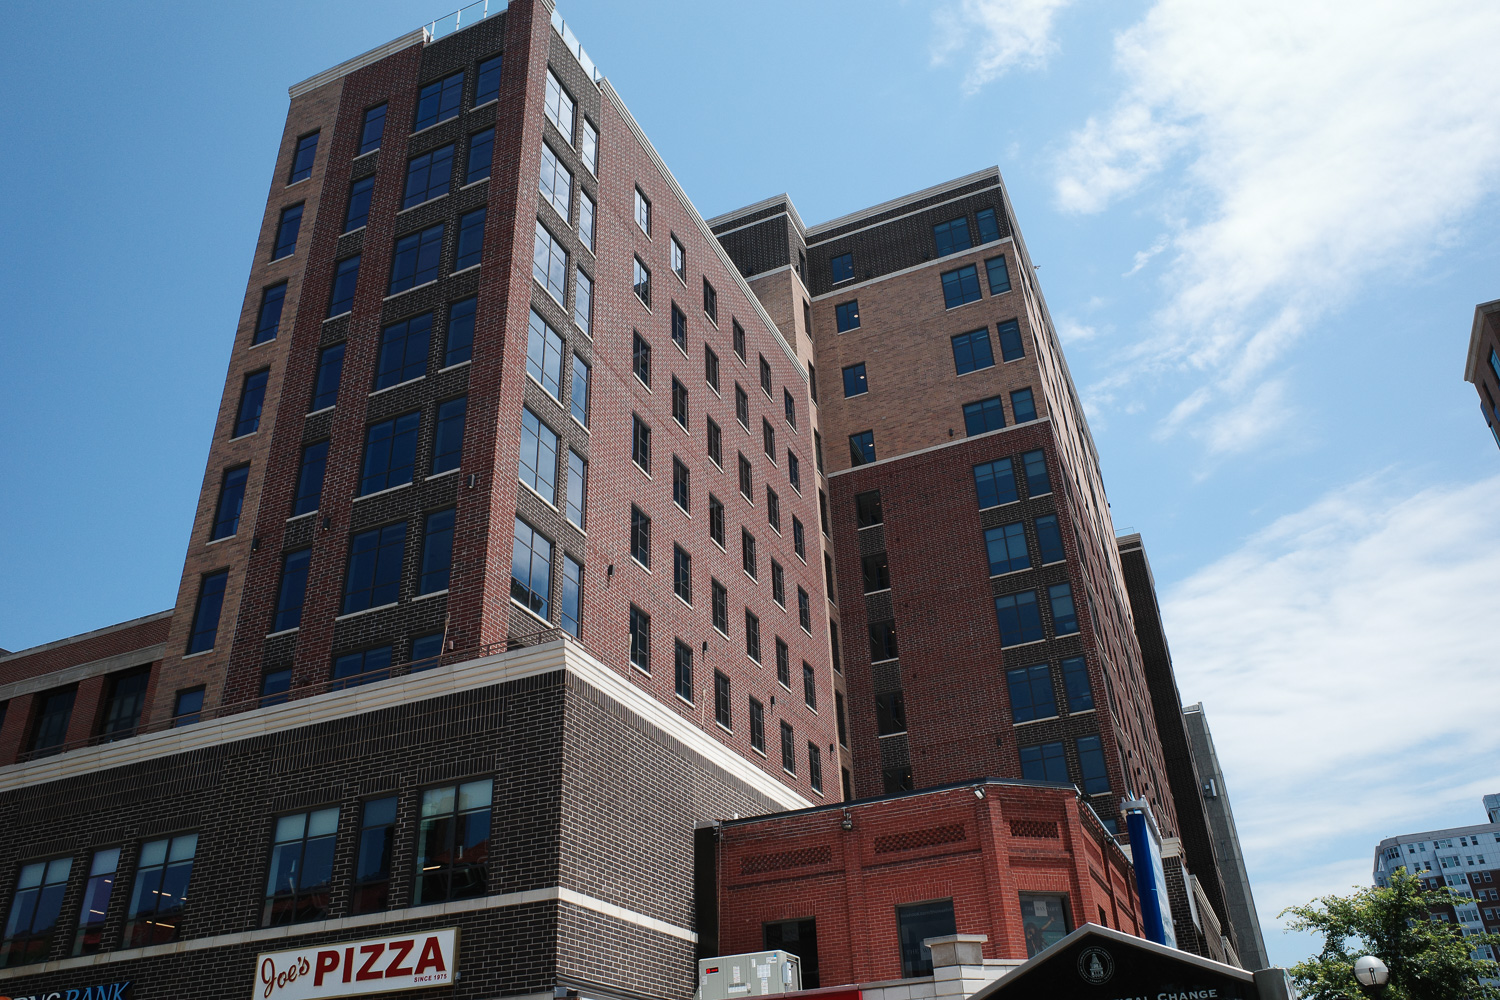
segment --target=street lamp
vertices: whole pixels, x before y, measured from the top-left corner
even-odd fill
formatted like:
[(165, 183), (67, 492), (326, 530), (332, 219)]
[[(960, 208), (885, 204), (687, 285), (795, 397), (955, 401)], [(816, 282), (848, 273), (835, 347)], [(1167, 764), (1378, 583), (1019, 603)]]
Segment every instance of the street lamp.
[(1382, 987), (1387, 983), (1389, 976), (1389, 969), (1378, 957), (1367, 955), (1356, 960), (1354, 964), (1354, 973), (1357, 980), (1362, 986), (1373, 986)]

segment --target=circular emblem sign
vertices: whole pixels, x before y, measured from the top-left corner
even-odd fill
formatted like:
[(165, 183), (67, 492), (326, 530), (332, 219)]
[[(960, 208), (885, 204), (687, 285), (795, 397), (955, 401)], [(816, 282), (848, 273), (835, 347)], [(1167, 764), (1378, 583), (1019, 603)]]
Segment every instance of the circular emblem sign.
[(1079, 955), (1077, 967), (1080, 978), (1092, 985), (1102, 985), (1110, 979), (1114, 972), (1114, 963), (1111, 955), (1105, 950), (1099, 947), (1089, 947)]

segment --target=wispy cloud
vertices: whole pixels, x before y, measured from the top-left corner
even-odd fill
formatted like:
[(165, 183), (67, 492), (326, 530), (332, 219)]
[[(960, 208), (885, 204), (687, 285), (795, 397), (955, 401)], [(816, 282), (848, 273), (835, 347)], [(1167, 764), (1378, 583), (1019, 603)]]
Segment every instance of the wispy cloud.
[(937, 31), (932, 47), (933, 64), (944, 64), (957, 53), (967, 53), (972, 59), (963, 84), (965, 93), (972, 94), (1012, 68), (1035, 69), (1043, 66), (1056, 47), (1053, 31), (1054, 15), (1073, 0), (959, 0), (941, 7), (933, 14)]
[(1224, 767), (1262, 918), (1267, 925), (1283, 907), (1368, 880), (1374, 844), (1383, 837), (1445, 825), (1438, 817), (1455, 814), (1482, 823), (1479, 795), (1499, 790), (1500, 732), (1476, 706), (1500, 701), (1500, 672), (1494, 669), (1495, 594), (1500, 593), (1500, 527), (1492, 513), (1500, 476), (1468, 486), (1405, 491), (1384, 476), (1327, 495), (1306, 509), (1280, 519), (1236, 550), (1167, 591), (1162, 605), (1183, 698), (1203, 702)]
[[(1341, 0), (1206, 4), (1192, 0), (1157, 0), (1141, 21), (1117, 37), (1115, 63), (1125, 87), (1117, 103), (1075, 130), (1060, 157), (1056, 194), (1061, 208), (1076, 213), (1099, 213), (1127, 196), (1143, 196), (1183, 222), (1167, 245), (1137, 257), (1131, 275), (1156, 253), (1165, 253), (1164, 299), (1128, 363), (1098, 393), (1104, 400), (1147, 373), (1187, 372), (1196, 386), (1190, 407), (1210, 410), (1259, 393), (1295, 343), (1374, 274), (1431, 253), (1461, 216), (1500, 184), (1500, 78), (1490, 69), (1491, 49), (1479, 40), (1500, 38), (1500, 6), (1481, 0)], [(1164, 428), (1201, 434), (1211, 451), (1242, 450), (1257, 439), (1207, 432), (1211, 422), (1169, 423)]]

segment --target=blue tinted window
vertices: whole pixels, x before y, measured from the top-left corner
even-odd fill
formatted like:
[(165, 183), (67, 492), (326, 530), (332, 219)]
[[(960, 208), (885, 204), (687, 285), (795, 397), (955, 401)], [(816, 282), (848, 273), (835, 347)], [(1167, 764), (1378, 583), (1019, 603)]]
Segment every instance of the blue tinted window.
[(252, 345), (274, 340), (278, 334), (287, 284), (283, 282), (264, 290), (258, 315), (257, 324), (252, 340)]
[(567, 491), (567, 502), (566, 511), (568, 519), (580, 529), (585, 529), (586, 492), (587, 488), (587, 461), (570, 449)]
[(1064, 583), (1050, 586), (1048, 590), (1054, 624), (1055, 634), (1060, 635), (1078, 633), (1078, 624), (1070, 584)]
[(985, 530), (985, 536), (991, 576), (1030, 568), (1031, 564), (1023, 526), (1020, 522)]
[(1060, 741), (1045, 744), (1021, 747), (1020, 754), (1023, 778), (1031, 780), (1042, 780), (1060, 782), (1069, 782), (1063, 745)]
[(193, 628), (186, 653), (191, 654), (209, 650), (214, 647), (228, 573), (225, 569), (202, 578), (193, 621)]
[(398, 597), (406, 527), (405, 521), (355, 535), (351, 542), (342, 607), (342, 614), (395, 603)]
[(386, 114), (387, 105), (382, 104), (367, 111), (364, 118), (359, 155), (371, 152), (379, 148), (382, 140)]
[(590, 367), (582, 358), (575, 354), (573, 360), (571, 403), (571, 414), (582, 426), (587, 427), (589, 420), (589, 407)]
[(261, 707), (283, 703), (289, 700), (289, 692), (291, 684), (291, 668), (283, 668), (276, 670), (270, 671), (263, 675), (260, 696), (260, 703)]
[(1083, 780), (1082, 787), (1083, 792), (1088, 795), (1100, 794), (1109, 791), (1109, 783), (1100, 738), (1096, 736), (1078, 737), (1077, 744), (1081, 775)]
[(1009, 291), (1011, 286), (1005, 257), (1001, 256), (986, 260), (987, 275), (989, 282), (991, 295), (998, 295)]
[(836, 326), (839, 333), (860, 327), (859, 305), (857, 300), (852, 300), (848, 302), (841, 303), (836, 306)]
[(1003, 428), (1005, 424), (1003, 409), (999, 396), (964, 405), (963, 410), (967, 435), (973, 435)]
[(195, 723), (200, 720), (203, 703), (204, 687), (198, 687), (178, 692), (175, 701), (172, 724), (174, 728)]
[(293, 517), (317, 510), (320, 504), (329, 442), (325, 440), (306, 446), (303, 450), (299, 472), (297, 492), (293, 510)]
[(434, 280), (438, 277), (444, 227), (440, 224), (418, 233), (397, 240), (393, 257), (390, 287), (388, 294), (394, 294)]
[(944, 273), (941, 277), (946, 307), (953, 308), (982, 298), (976, 267), (972, 265), (967, 265), (954, 271)]
[(462, 94), (464, 73), (460, 71), (424, 87), (420, 91), (413, 131), (418, 131), (455, 116), (459, 113)]
[(1034, 590), (1007, 595), (996, 599), (995, 604), (1002, 646), (1010, 646), (1039, 640), (1044, 637), (1039, 607)]
[(1035, 520), (1042, 564), (1046, 564), (1063, 560), (1065, 556), (1059, 525), (1055, 515), (1048, 515)]
[(554, 398), (561, 399), (563, 340), (539, 314), (532, 310), (530, 319), (527, 359), (527, 372)]
[(455, 509), (451, 508), (427, 515), (418, 593), (426, 594), (448, 589), (450, 576), (455, 518)]
[(980, 243), (985, 244), (998, 240), (1000, 236), (995, 210), (991, 208), (985, 208), (976, 213), (976, 221), (978, 226)]
[[(438, 665), (436, 662), (415, 666), (422, 661), (434, 660), (442, 653), (443, 633), (433, 633), (412, 639), (411, 651), (412, 673)], [(394, 821), (395, 799), (389, 799), (390, 809), (391, 822)]]
[(346, 233), (365, 226), (367, 222), (371, 201), (374, 182), (374, 174), (355, 181), (351, 185), (344, 229)]
[(502, 61), (502, 55), (497, 55), (480, 63), (478, 67), (475, 101), (476, 107), (498, 97), (501, 79)]
[(1011, 392), (1012, 412), (1017, 423), (1023, 423), (1038, 419), (1031, 388), (1025, 388)]
[(268, 370), (264, 369), (246, 376), (243, 383), (241, 398), (232, 437), (238, 437), (255, 432), (258, 428), (269, 374)]
[(432, 313), (425, 313), (405, 321), (388, 326), (383, 330), (374, 389), (381, 390), (426, 374), (432, 319)]
[(447, 367), (471, 360), (477, 305), (477, 298), (468, 298), (450, 306), (443, 366)]
[(864, 362), (843, 368), (844, 394), (846, 398), (866, 393), (868, 389), (868, 382)]
[(310, 562), (311, 549), (304, 549), (284, 555), (276, 613), (272, 631), (279, 632), (300, 626)]
[(304, 205), (298, 204), (282, 210), (271, 259), (276, 260), (290, 255), (295, 252)]
[(1496, 349), (1492, 348), (1489, 357), (1489, 363), (1498, 380), (1500, 378), (1500, 353)]
[(934, 226), (934, 234), (937, 256), (944, 256), (971, 248), (971, 242), (966, 215)]
[(494, 130), (490, 129), (470, 136), (465, 183), (470, 184), (490, 176), (493, 152)]
[(1033, 497), (1048, 493), (1051, 489), (1044, 452), (1039, 450), (1023, 453), (1022, 458), (1024, 463), (1028, 495)]
[(876, 461), (876, 455), (873, 434), (871, 430), (849, 436), (851, 459), (851, 464), (860, 465)]
[(558, 438), (556, 434), (528, 408), (523, 407), (520, 448), (519, 475), (522, 482), (531, 487), (550, 504), (556, 504), (556, 487)]
[(1069, 713), (1081, 712), (1094, 708), (1094, 704), (1085, 659), (1081, 657), (1071, 657), (1063, 660), (1061, 665), (1068, 702)]
[(1009, 362), (1024, 357), (1024, 346), (1017, 321), (1014, 320), (999, 324), (997, 330), (1001, 347), (1002, 360)]
[(294, 183), (309, 178), (312, 172), (319, 136), (318, 131), (299, 139), (290, 174), (289, 183)]
[(583, 566), (568, 555), (564, 555), (563, 560), (564, 571), (561, 604), (561, 625), (570, 634), (577, 638), (580, 634), (582, 577)]
[(249, 469), (248, 464), (225, 471), (222, 481), (211, 538), (215, 540), (236, 535)]
[(551, 558), (551, 542), (517, 517), (515, 522), (511, 590), (511, 598), (544, 618), (548, 617), (549, 605)]
[(360, 685), (385, 678), (388, 674), (392, 658), (392, 647), (388, 645), (356, 653), (343, 655), (335, 659), (332, 689), (336, 690)]
[(365, 495), (408, 482), (412, 479), (420, 415), (414, 412), (369, 427), (367, 431), (359, 495)]
[(409, 160), (402, 208), (405, 209), (448, 193), (452, 174), (454, 146), (450, 144), (413, 158)]
[(1017, 501), (1018, 497), (1011, 459), (1000, 459), (995, 461), (974, 466), (974, 472), (980, 509)]
[(981, 329), (958, 335), (951, 338), (957, 374), (961, 375), (972, 371), (990, 367), (994, 364), (987, 328)]
[(331, 317), (352, 311), (361, 257), (357, 255), (339, 262), (336, 269), (327, 316)]
[(466, 414), (466, 396), (443, 402), (439, 407), (432, 467), (432, 475), (458, 468), (461, 461)]
[(315, 387), (314, 397), (311, 404), (310, 413), (335, 405), (340, 381), (345, 345), (341, 343), (323, 349), (321, 353)]
[(482, 255), (486, 210), (481, 208), (461, 216), (457, 246), (456, 256), (453, 270), (458, 271), (480, 264)]
[(852, 253), (847, 253), (830, 259), (831, 278), (833, 283), (845, 281), (853, 277), (853, 270)]
[[(568, 253), (541, 223), (536, 221), (533, 267), (533, 276), (560, 304), (565, 302), (565, 289)], [(637, 293), (640, 294), (639, 279), (642, 266), (637, 259)], [(649, 289), (643, 300), (649, 308)]]
[(1016, 723), (1055, 716), (1057, 712), (1049, 665), (1044, 664), (1007, 671), (1007, 680), (1013, 719)]

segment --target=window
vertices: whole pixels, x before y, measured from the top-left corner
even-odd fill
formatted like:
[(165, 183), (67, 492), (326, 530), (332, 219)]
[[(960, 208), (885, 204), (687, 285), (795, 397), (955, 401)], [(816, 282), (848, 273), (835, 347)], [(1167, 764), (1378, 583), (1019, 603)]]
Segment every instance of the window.
[(804, 660), (802, 667), (803, 693), (805, 706), (815, 711), (817, 707), (817, 698), (815, 678), (813, 667)]
[(575, 353), (572, 364), (571, 411), (573, 417), (582, 427), (587, 427), (589, 423), (590, 381), (591, 372), (590, 365)]
[(413, 131), (419, 131), (458, 115), (462, 95), (464, 72), (460, 71), (421, 88)]
[(569, 473), (567, 493), (567, 507), (566, 514), (570, 522), (581, 530), (585, 529), (586, 492), (587, 488), (587, 461), (570, 448), (569, 453)]
[(941, 278), (946, 308), (954, 308), (978, 300), (982, 297), (976, 267), (972, 265), (967, 265), (956, 270), (942, 274)]
[(688, 390), (675, 376), (672, 380), (672, 405), (673, 417), (684, 429), (688, 428), (689, 421), (688, 408)]
[(987, 328), (982, 328), (977, 330), (951, 337), (957, 375), (962, 375), (972, 371), (992, 367), (994, 363)]
[(388, 295), (393, 295), (436, 280), (438, 276), (444, 231), (444, 225), (440, 223), (420, 232), (398, 239), (395, 245)]
[(815, 403), (818, 402), (817, 379), (816, 367), (809, 361), (808, 366), (810, 399)]
[(277, 605), (272, 631), (280, 632), (299, 627), (303, 609), (310, 564), (311, 549), (307, 548), (285, 554), (283, 558)]
[(685, 249), (673, 234), (669, 239), (670, 245), (670, 267), (685, 283), (686, 277)]
[(732, 730), (732, 721), (730, 697), (730, 679), (721, 672), (715, 671), (715, 718), (717, 723), (727, 730)]
[(872, 663), (898, 658), (895, 622), (890, 620), (869, 623), (870, 649)]
[(674, 455), (673, 462), (673, 501), (686, 513), (690, 513), (691, 506), (690, 493), (690, 472), (687, 466), (678, 458)]
[(745, 429), (749, 431), (749, 409), (748, 396), (740, 384), (736, 382), (735, 393), (736, 417)]
[(1018, 522), (985, 530), (985, 538), (989, 561), (990, 575), (994, 576), (1031, 568), (1031, 564), (1023, 524)]
[(1073, 634), (1079, 631), (1070, 584), (1064, 583), (1050, 586), (1048, 590), (1055, 635)]
[(556, 477), (558, 442), (557, 435), (528, 408), (523, 407), (520, 448), (519, 471), (520, 481), (530, 487), (549, 504), (556, 505)]
[(728, 622), (728, 599), (727, 588), (714, 578), (711, 582), (711, 597), (713, 626), (719, 631), (727, 636)]
[(721, 470), (723, 466), (722, 453), (722, 433), (718, 424), (711, 418), (705, 418), (707, 430), (707, 448), (709, 457)]
[(639, 258), (634, 258), (633, 290), (642, 303), (649, 309), (651, 305), (651, 277), (649, 269), (643, 264)]
[(873, 431), (865, 431), (849, 436), (851, 464), (856, 466), (876, 461)]
[(586, 117), (582, 124), (582, 136), (580, 144), (580, 150), (582, 161), (589, 170), (597, 176), (598, 172), (598, 136), (595, 127)]
[(807, 742), (809, 785), (815, 791), (821, 793), (823, 788), (822, 763), (820, 747), (812, 742)]
[[(482, 259), (484, 228), (486, 213), (484, 207), (461, 216), (454, 266), (455, 272), (479, 265)], [(585, 279), (580, 272), (580, 290)], [(575, 303), (575, 315), (578, 307)]]
[(341, 376), (345, 345), (341, 343), (323, 349), (320, 354), (318, 370), (316, 378), (314, 395), (309, 412), (315, 412), (335, 405)]
[(545, 201), (550, 204), (564, 221), (570, 220), (573, 180), (571, 173), (559, 160), (557, 156), (545, 142), (542, 147), (541, 157), (539, 189)]
[(1061, 664), (1069, 712), (1073, 713), (1082, 712), (1094, 708), (1094, 704), (1085, 661), (1081, 656), (1064, 659)]
[(274, 828), (273, 845), (262, 918), (262, 926), (280, 926), (320, 919), (328, 917), (334, 852), (336, 842), (339, 811), (336, 806), (323, 809), (279, 817)]
[(637, 186), (635, 190), (634, 213), (635, 221), (643, 233), (649, 236), (651, 231), (651, 202)]
[(1020, 747), (1020, 755), (1022, 770), (1022, 777), (1029, 780), (1040, 780), (1060, 782), (1069, 782), (1063, 745), (1060, 741), (1042, 744)]
[(855, 329), (860, 326), (859, 306), (856, 299), (836, 305), (836, 330), (840, 333)]
[(455, 522), (455, 507), (427, 515), (425, 522), (425, 532), (418, 590), (419, 594), (437, 593), (449, 589)]
[(465, 185), (490, 177), (491, 173), (494, 133), (493, 128), (471, 135), (469, 141)]
[(563, 341), (561, 337), (534, 309), (530, 314), (527, 357), (527, 371), (553, 398), (561, 400)]
[(439, 405), (431, 471), (435, 475), (459, 468), (461, 462), (466, 413), (466, 396), (444, 402)]
[(792, 519), (793, 536), (794, 550), (797, 555), (805, 561), (806, 556), (805, 547), (805, 529), (800, 519), (794, 515)]
[(687, 320), (684, 312), (673, 302), (671, 306), (671, 337), (674, 343), (681, 349), (686, 350), (686, 342)]
[(134, 948), (169, 942), (177, 938), (196, 852), (198, 836), (193, 833), (145, 842), (141, 848), (121, 947)]
[(785, 591), (785, 582), (784, 569), (778, 561), (772, 558), (771, 563), (772, 597), (775, 602), (784, 608), (786, 604)]
[(936, 247), (937, 256), (942, 257), (971, 248), (971, 243), (966, 216), (935, 225), (933, 229)]
[(1017, 360), (1025, 356), (1024, 346), (1017, 321), (1013, 320), (998, 325), (997, 330), (1001, 346), (1002, 359), (1006, 362)]
[(561, 306), (565, 301), (565, 288), (568, 254), (562, 246), (538, 220), (536, 224), (533, 267), (533, 277)]
[(327, 314), (329, 318), (347, 313), (352, 310), (360, 263), (360, 256), (356, 255), (337, 263)]
[(734, 351), (742, 362), (746, 359), (746, 349), (745, 332), (743, 328), (736, 320), (732, 320), (732, 344)]
[(200, 721), (205, 689), (202, 685), (177, 692), (174, 707), (172, 723), (172, 728), (193, 724)]
[(1017, 423), (1023, 423), (1037, 419), (1037, 415), (1031, 388), (1019, 389), (1011, 392), (1012, 412)]
[(725, 544), (725, 513), (723, 503), (710, 493), (708, 502), (709, 506), (709, 531), (711, 539), (722, 548)]
[[(93, 852), (71, 953), (74, 957), (102, 951), (103, 932), (121, 852), (118, 847)], [(0, 954), (0, 965), (19, 964), (8, 961), (9, 956)]]
[(821, 528), (824, 535), (831, 537), (830, 532), (830, 524), (826, 493), (821, 487), (818, 491)]
[(361, 156), (380, 148), (387, 109), (387, 104), (382, 104), (366, 111), (363, 122), (359, 152)]
[(432, 313), (425, 313), (383, 329), (374, 387), (378, 391), (423, 376), (426, 372), (432, 321)]
[(717, 292), (705, 276), (703, 280), (703, 308), (707, 317), (717, 326)]
[(261, 304), (258, 313), (257, 324), (252, 337), (252, 346), (273, 340), (277, 337), (284, 304), (287, 282), (282, 282), (263, 290)]
[(1046, 460), (1043, 450), (1036, 450), (1025, 453), (1021, 456), (1024, 464), (1028, 495), (1032, 497), (1043, 495), (1051, 492)]
[(564, 574), (562, 592), (561, 625), (570, 634), (576, 638), (580, 636), (582, 582), (583, 565), (564, 553), (563, 560)]
[(783, 769), (788, 773), (795, 775), (796, 771), (795, 746), (794, 732), (791, 725), (783, 720), (780, 724), (781, 749)]
[(60, 914), (73, 859), (65, 857), (45, 862), (35, 862), (22, 866), (18, 875), (3, 940), (0, 944), (0, 967), (12, 967), (46, 961)]
[(691, 556), (679, 546), (674, 545), (674, 593), (687, 604), (692, 605), (691, 560)]
[(745, 573), (752, 578), (757, 578), (757, 563), (756, 540), (747, 530), (742, 529), (742, 567)]
[(384, 910), (388, 906), (396, 817), (397, 797), (391, 796), (364, 802), (358, 843), (354, 887), (352, 892), (351, 907), (354, 914)]
[(369, 427), (367, 431), (359, 495), (366, 495), (410, 482), (413, 474), (420, 414), (413, 412)]
[(595, 205), (594, 201), (587, 192), (580, 189), (579, 207), (578, 233), (584, 245), (592, 252), (594, 248), (595, 218)]
[(749, 698), (749, 707), (750, 742), (752, 749), (764, 755), (765, 751), (764, 708), (762, 703), (754, 698)]
[(640, 419), (638, 415), (633, 415), (632, 452), (632, 459), (641, 470), (649, 475), (651, 464), (651, 428)]
[(850, 366), (844, 367), (842, 371), (845, 398), (861, 395), (868, 392), (868, 384), (864, 362)]
[(632, 505), (631, 516), (631, 530), (630, 534), (631, 556), (644, 567), (650, 568), (651, 519), (636, 506)]
[(362, 228), (367, 224), (375, 176), (371, 175), (355, 181), (351, 184), (345, 220), (344, 231), (346, 233)]
[(974, 474), (979, 507), (983, 509), (1013, 502), (1019, 499), (1011, 460), (1007, 458), (974, 466)]
[(897, 907), (898, 934), (903, 979), (932, 975), (933, 965), (931, 951), (922, 942), (929, 938), (956, 934), (956, 928), (952, 899)]
[(774, 462), (776, 457), (776, 453), (775, 430), (768, 420), (763, 418), (762, 422), (763, 438), (763, 450), (766, 456)]
[(882, 551), (868, 555), (862, 557), (864, 592), (868, 594), (890, 589), (890, 580), (887, 553)]
[(454, 145), (450, 144), (412, 158), (408, 162), (402, 209), (406, 209), (449, 193), (453, 166)]
[(1056, 716), (1057, 712), (1050, 669), (1046, 663), (1033, 666), (1015, 669), (1006, 672), (1013, 722), (1018, 723)]
[(769, 364), (763, 355), (759, 355), (759, 375), (761, 388), (768, 398), (772, 396), (772, 372)]
[(501, 81), (502, 55), (497, 55), (478, 64), (478, 69), (475, 100), (475, 106), (477, 107), (497, 98)]
[(549, 604), (552, 542), (516, 517), (513, 549), (511, 588), (511, 599), (544, 619), (549, 616)]
[(777, 675), (778, 682), (790, 692), (791, 688), (790, 655), (789, 648), (786, 642), (778, 636), (775, 640), (775, 648)]
[(269, 369), (263, 369), (246, 375), (243, 382), (239, 408), (231, 437), (237, 438), (255, 432), (258, 428), (268, 381)]
[[(189, 639), (187, 651), (188, 655), (213, 649), (216, 641), (216, 636), (228, 574), (226, 570), (204, 576), (201, 581), (193, 622), (193, 629)], [(67, 706), (71, 709), (71, 697)], [(66, 727), (65, 721), (63, 727), (65, 733)]]
[(965, 404), (963, 408), (966, 434), (971, 436), (1003, 428), (1005, 424), (1003, 409), (1000, 397), (996, 396), (973, 403)]
[(815, 459), (817, 468), (820, 473), (825, 471), (821, 433), (814, 429)]
[(234, 536), (237, 531), (249, 469), (248, 464), (224, 471), (214, 521), (209, 539), (214, 540)]
[(1087, 796), (1109, 792), (1109, 783), (1100, 738), (1097, 734), (1078, 738), (1076, 742), (1082, 779), (1082, 790)]
[(1024, 591), (996, 598), (995, 604), (1002, 646), (1011, 646), (1039, 640), (1044, 637), (1035, 591)]
[(794, 430), (797, 426), (795, 402), (789, 390), (784, 387), (783, 391), (784, 417), (786, 421)]
[(847, 748), (848, 746), (845, 700), (842, 692), (835, 690), (835, 706), (836, 722), (839, 744)]
[(398, 598), (406, 528), (404, 521), (356, 534), (351, 541), (342, 608), (343, 614), (394, 604)]
[(719, 392), (719, 357), (705, 342), (704, 349), (704, 375), (706, 383), (717, 393)]
[(753, 476), (751, 462), (741, 453), (738, 457), (738, 473), (739, 489), (743, 497), (753, 505)]
[(300, 203), (283, 209), (280, 214), (277, 232), (271, 258), (272, 261), (282, 259), (295, 253), (304, 206)]
[[(1068, 897), (1064, 895), (1046, 895), (1025, 893), (1020, 895), (1023, 935), (1027, 945), (1028, 959), (1064, 938), (1072, 929), (1068, 911)], [(1111, 818), (1110, 823), (1117, 822)]]
[(693, 648), (678, 638), (675, 642), (675, 691), (683, 700), (691, 704), (693, 700)]
[(288, 702), (291, 679), (291, 668), (287, 667), (265, 673), (262, 678), (259, 703), (261, 707)]
[(834, 257), (830, 261), (831, 281), (836, 284), (851, 279), (854, 275), (852, 253), (847, 253)]
[(800, 462), (796, 454), (791, 449), (787, 449), (787, 460), (788, 478), (792, 487), (800, 494), (802, 486), (800, 472)]
[(978, 211), (976, 217), (981, 245), (996, 241), (1001, 238), (995, 212), (993, 208), (986, 208)]
[(904, 693), (900, 690), (876, 695), (877, 732), (879, 736), (892, 735), (908, 731), (904, 708)]
[(1048, 515), (1034, 520), (1037, 534), (1042, 564), (1061, 561), (1066, 557), (1056, 515)]
[(630, 608), (629, 625), (630, 651), (630, 662), (645, 673), (650, 674), (650, 616), (632, 604)]
[(457, 785), (426, 790), (422, 795), (416, 864), (417, 875), (413, 902), (418, 905), (482, 896), (487, 892), (486, 870), (491, 822), (492, 780), (487, 778)]

